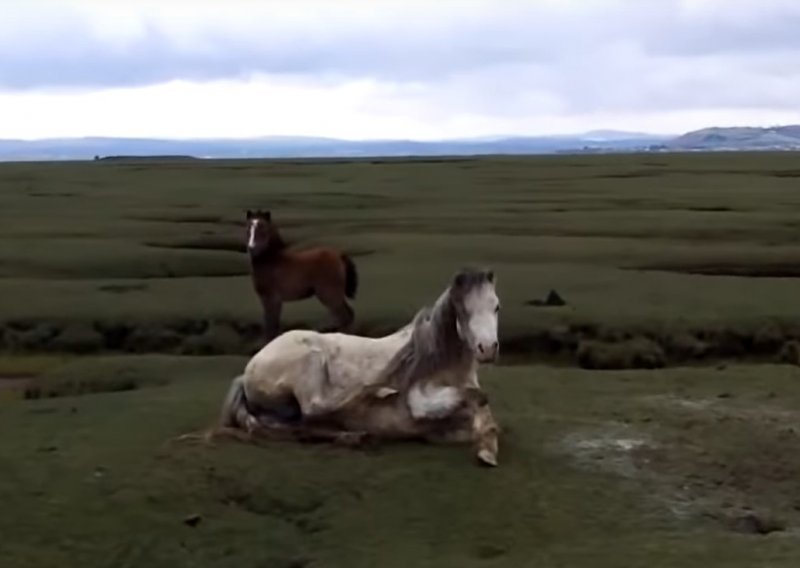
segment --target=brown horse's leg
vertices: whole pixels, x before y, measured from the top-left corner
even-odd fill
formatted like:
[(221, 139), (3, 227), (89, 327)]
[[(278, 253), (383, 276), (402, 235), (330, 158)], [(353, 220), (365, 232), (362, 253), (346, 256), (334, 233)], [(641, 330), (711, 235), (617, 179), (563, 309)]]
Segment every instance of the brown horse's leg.
[(268, 343), (280, 334), (280, 323), (282, 311), (282, 303), (279, 297), (270, 295), (260, 296), (263, 311), (265, 343)]
[(327, 307), (333, 318), (334, 324), (325, 330), (345, 332), (349, 330), (350, 326), (354, 320), (354, 311), (347, 301), (343, 290), (334, 293), (327, 290), (321, 290), (316, 293), (317, 297), (322, 304)]

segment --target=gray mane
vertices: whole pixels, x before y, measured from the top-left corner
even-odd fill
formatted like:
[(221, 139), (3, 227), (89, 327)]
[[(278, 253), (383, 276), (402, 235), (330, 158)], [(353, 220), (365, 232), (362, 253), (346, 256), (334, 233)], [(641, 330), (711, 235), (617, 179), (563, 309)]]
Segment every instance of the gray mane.
[(456, 274), (450, 286), (444, 291), (433, 305), (421, 309), (415, 316), (411, 323), (412, 333), (409, 339), (393, 357), (382, 372), (383, 378), (379, 383), (388, 385), (399, 390), (405, 390), (418, 381), (467, 360), (470, 356), (469, 348), (458, 334), (457, 325), (460, 316), (464, 317), (463, 297), (473, 289), (491, 281), (493, 277), (492, 272), (466, 269)]

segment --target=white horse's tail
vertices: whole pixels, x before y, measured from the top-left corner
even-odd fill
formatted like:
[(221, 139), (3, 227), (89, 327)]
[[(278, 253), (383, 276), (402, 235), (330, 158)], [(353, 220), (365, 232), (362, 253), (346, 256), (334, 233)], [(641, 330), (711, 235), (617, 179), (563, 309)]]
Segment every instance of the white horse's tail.
[(244, 375), (240, 375), (233, 379), (233, 380), (224, 400), (220, 413), (219, 426), (224, 428), (228, 427), (235, 428), (246, 428), (248, 418), (250, 413), (247, 407), (244, 385)]
[(199, 440), (209, 442), (218, 435), (227, 435), (246, 440), (249, 435), (248, 421), (256, 420), (248, 411), (244, 387), (244, 374), (234, 378), (223, 402), (218, 424), (204, 431), (185, 434), (169, 440), (168, 444), (179, 441)]

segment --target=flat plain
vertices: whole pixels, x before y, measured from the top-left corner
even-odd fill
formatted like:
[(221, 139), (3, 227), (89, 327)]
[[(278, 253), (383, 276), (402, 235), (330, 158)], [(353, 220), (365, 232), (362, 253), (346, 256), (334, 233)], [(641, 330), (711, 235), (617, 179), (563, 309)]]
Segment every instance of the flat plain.
[[(800, 303), (795, 301), (800, 273), (800, 171), (795, 153), (756, 153), (329, 161), (114, 161), (0, 164), (0, 503), (0, 556), (13, 566), (754, 566), (797, 566), (797, 512)], [(175, 436), (204, 427), (214, 418), (224, 390), (258, 344), (259, 310), (242, 250), (245, 209), (266, 207), (295, 246), (331, 243), (349, 250), (358, 264), (357, 333), (375, 335), (394, 330), (442, 292), (453, 272), (467, 263), (491, 266), (500, 278), (502, 358), (482, 378), (505, 431), (498, 470), (476, 467), (467, 449), (402, 444), (358, 451), (312, 446), (168, 443)], [(321, 326), (326, 313), (313, 299), (286, 307), (285, 326)]]

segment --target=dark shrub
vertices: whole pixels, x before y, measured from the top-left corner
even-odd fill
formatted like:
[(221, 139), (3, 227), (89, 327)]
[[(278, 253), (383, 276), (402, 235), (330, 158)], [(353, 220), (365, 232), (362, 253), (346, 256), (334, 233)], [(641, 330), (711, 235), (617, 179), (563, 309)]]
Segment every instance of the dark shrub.
[(582, 340), (578, 346), (577, 357), (579, 365), (586, 369), (606, 370), (617, 369), (651, 369), (663, 367), (666, 363), (666, 357), (662, 347), (650, 339), (639, 337), (616, 343), (592, 340)]
[(59, 334), (59, 328), (54, 325), (46, 323), (31, 323), (30, 325), (22, 326), (10, 326), (6, 328), (4, 342), (7, 349), (14, 351), (41, 351), (46, 350), (50, 347), (52, 339)]
[(196, 355), (232, 354), (247, 352), (249, 346), (247, 344), (234, 329), (231, 325), (221, 322), (212, 322), (202, 334), (186, 338), (183, 342), (181, 349), (181, 353)]
[(183, 340), (182, 336), (175, 331), (158, 325), (143, 325), (133, 329), (126, 337), (123, 346), (124, 350), (135, 353), (160, 352), (173, 352), (178, 348)]
[(685, 332), (681, 332), (667, 337), (667, 346), (670, 354), (678, 360), (683, 361), (695, 360), (707, 356), (710, 351), (709, 345), (691, 333)]
[(68, 324), (52, 339), (51, 344), (52, 348), (61, 351), (73, 353), (87, 353), (100, 351), (105, 347), (105, 340), (102, 334), (95, 330), (93, 326), (85, 323), (76, 322)]
[(800, 365), (800, 343), (796, 340), (791, 340), (784, 343), (778, 355), (779, 362), (795, 365)]

